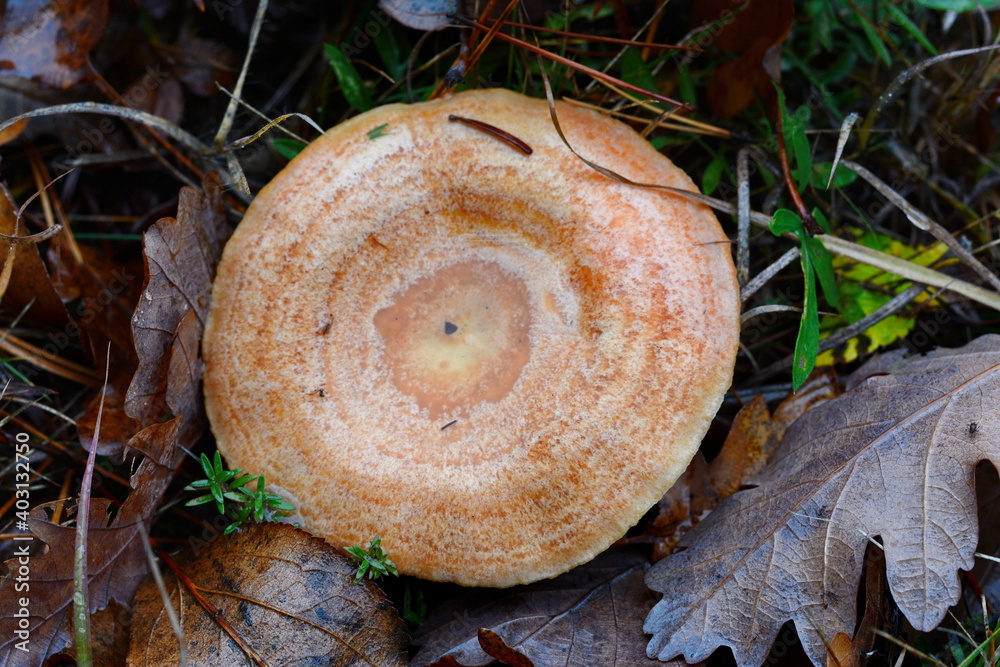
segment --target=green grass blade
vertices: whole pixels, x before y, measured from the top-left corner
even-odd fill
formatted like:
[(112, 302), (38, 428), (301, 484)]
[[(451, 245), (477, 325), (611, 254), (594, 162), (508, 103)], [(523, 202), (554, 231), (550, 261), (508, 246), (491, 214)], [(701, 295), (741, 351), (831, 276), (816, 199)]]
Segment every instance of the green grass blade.
[(892, 4), (885, 4), (884, 6), (888, 11), (893, 21), (908, 33), (930, 53), (935, 56), (939, 55), (939, 52), (927, 38), (917, 25), (898, 7)]
[(371, 95), (357, 70), (347, 57), (337, 46), (330, 44), (325, 44), (325, 52), (347, 102), (355, 109), (362, 112), (371, 109), (373, 105)]
[(276, 151), (283, 157), (290, 160), (297, 156), (306, 146), (304, 143), (293, 139), (281, 138), (274, 138), (272, 143)]
[(888, 48), (874, 27), (867, 21), (865, 17), (859, 17), (859, 24), (862, 30), (878, 57), (882, 59), (887, 66), (891, 66), (891, 57)]
[(804, 277), (805, 292), (802, 317), (795, 347), (792, 372), (792, 383), (794, 392), (801, 387), (813, 370), (819, 350), (819, 320), (816, 293), (814, 269), (808, 252), (802, 252), (801, 260)]

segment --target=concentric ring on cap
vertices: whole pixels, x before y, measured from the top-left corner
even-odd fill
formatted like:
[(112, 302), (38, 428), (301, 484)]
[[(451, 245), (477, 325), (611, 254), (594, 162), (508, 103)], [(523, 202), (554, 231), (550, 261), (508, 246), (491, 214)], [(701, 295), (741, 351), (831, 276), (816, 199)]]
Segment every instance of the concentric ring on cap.
[[(260, 474), (298, 500), (305, 528), (339, 546), (365, 543), (377, 533), (402, 573), (471, 585), (506, 586), (554, 576), (595, 556), (634, 524), (686, 468), (730, 383), (739, 332), (738, 290), (728, 242), (712, 212), (677, 195), (620, 183), (601, 175), (572, 155), (553, 129), (546, 101), (489, 89), (416, 105), (389, 105), (360, 115), (312, 143), (259, 193), (227, 247), (218, 271), (204, 343), (206, 402), (218, 445), (230, 465)], [(689, 179), (631, 129), (605, 117), (559, 103), (559, 119), (571, 143), (584, 156), (633, 180), (695, 190)], [(531, 145), (530, 157), (475, 128), (447, 121), (450, 113), (492, 124)], [(369, 139), (369, 130), (384, 125), (381, 135)]]

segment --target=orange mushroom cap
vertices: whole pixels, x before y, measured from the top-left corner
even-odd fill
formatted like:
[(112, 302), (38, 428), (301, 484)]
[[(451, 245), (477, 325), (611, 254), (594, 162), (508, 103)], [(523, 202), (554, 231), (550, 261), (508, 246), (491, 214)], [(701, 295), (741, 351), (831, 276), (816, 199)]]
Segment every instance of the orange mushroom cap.
[[(554, 130), (546, 102), (502, 90), (483, 90), (425, 103), (382, 106), (334, 128), (306, 148), (257, 196), (226, 248), (218, 270), (204, 342), (206, 402), (218, 446), (231, 466), (259, 473), (298, 505), (303, 527), (339, 546), (365, 543), (376, 534), (402, 573), (468, 585), (507, 586), (557, 575), (594, 557), (627, 531), (665, 492), (690, 462), (730, 383), (740, 330), (738, 290), (728, 241), (708, 208), (660, 190), (627, 185), (600, 174), (572, 154)], [(634, 181), (694, 190), (690, 179), (631, 129), (596, 113), (557, 103), (558, 116), (569, 141), (583, 156)], [(448, 120), (452, 114), (504, 130), (531, 147), (530, 156), (481, 129)]]

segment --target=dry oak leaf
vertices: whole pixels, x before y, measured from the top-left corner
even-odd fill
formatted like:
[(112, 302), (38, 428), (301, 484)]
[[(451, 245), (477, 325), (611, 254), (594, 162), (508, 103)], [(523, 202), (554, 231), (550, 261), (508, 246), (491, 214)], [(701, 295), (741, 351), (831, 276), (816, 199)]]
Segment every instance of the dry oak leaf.
[(734, 3), (729, 0), (700, 0), (692, 5), (691, 24), (710, 27), (703, 35), (711, 39), (710, 45), (722, 50), (736, 53), (739, 57), (715, 68), (707, 90), (708, 103), (713, 114), (724, 119), (732, 118), (742, 110), (759, 99), (766, 100), (769, 109), (776, 96), (768, 67), (780, 57), (780, 48), (790, 33), (794, 20), (795, 10), (792, 0), (751, 0), (745, 3)]
[[(0, 311), (9, 318), (20, 317), (21, 324), (42, 324), (57, 328), (64, 328), (72, 332), (69, 315), (61, 299), (54, 289), (48, 272), (35, 244), (0, 245), (0, 257), (2, 261), (0, 272)], [(18, 219), (16, 204), (6, 186), (0, 183), (0, 234), (26, 236), (27, 232), (24, 222)], [(68, 333), (58, 332), (54, 341), (57, 349), (63, 346), (62, 335), (65, 335), (65, 345), (69, 344), (71, 337)]]
[[(174, 347), (178, 326), (189, 311), (194, 313), (195, 342), (200, 339), (210, 300), (212, 284), (224, 242), (228, 234), (220, 181), (217, 172), (209, 172), (204, 179), (202, 192), (189, 187), (180, 188), (177, 218), (164, 218), (153, 225), (144, 236), (145, 283), (132, 320), (132, 331), (139, 363), (126, 398), (126, 412), (146, 426), (159, 422), (167, 406), (170, 350)], [(197, 356), (197, 349), (186, 352), (191, 359)]]
[[(32, 550), (28, 570), (22, 570), (20, 546), (33, 544), (27, 541), (18, 543), (17, 556), (5, 562), (6, 570), (0, 578), (0, 667), (41, 666), (46, 658), (71, 644), (69, 614), (73, 600), (74, 586), (73, 575), (76, 529), (73, 525), (57, 525), (51, 522), (49, 511), (62, 500), (37, 506), (30, 511), (27, 522), (32, 533), (49, 546), (42, 555)], [(174, 472), (147, 459), (141, 462), (129, 481), (133, 490), (116, 513), (112, 512), (111, 500), (93, 497), (90, 502), (90, 530), (88, 536), (88, 588), (91, 613), (104, 608), (113, 600), (128, 606), (146, 573), (147, 566), (139, 522), (149, 525)], [(16, 646), (25, 638), (16, 634), (15, 630), (26, 630), (30, 636), (25, 652)], [(26, 609), (28, 628), (24, 627), (18, 614)], [(26, 595), (31, 606), (25, 607), (19, 603)]]
[[(128, 606), (148, 568), (139, 525), (149, 525), (183, 454), (177, 443), (196, 441), (204, 424), (199, 391), (201, 370), (197, 344), (211, 283), (211, 273), (177, 277), (180, 269), (172, 265), (170, 271), (160, 271), (169, 285), (182, 284), (188, 289), (176, 298), (165, 297), (156, 311), (159, 320), (172, 322), (159, 358), (145, 360), (161, 369), (163, 402), (178, 416), (172, 420), (148, 426), (129, 440), (129, 446), (147, 455), (129, 480), (133, 490), (112, 519), (111, 502), (103, 498), (92, 498), (88, 542), (88, 587), (91, 612), (103, 609), (113, 600)], [(43, 555), (32, 555), (30, 571), (30, 652), (18, 650), (20, 619), (15, 616), (22, 608), (18, 558), (6, 562), (7, 570), (0, 579), (0, 667), (19, 665), (39, 665), (69, 644), (71, 638), (67, 620), (73, 594), (73, 555), (75, 548), (75, 526), (53, 524), (46, 513), (51, 503), (32, 509), (27, 522), (32, 532), (50, 547)], [(192, 221), (221, 221), (217, 175), (206, 176), (205, 187), (211, 194), (188, 205), (204, 216), (188, 215)], [(217, 261), (221, 238), (212, 236), (203, 244), (186, 252), (203, 254), (205, 264), (213, 266), (211, 256)], [(197, 308), (190, 307), (184, 297), (194, 293), (204, 298)], [(156, 318), (139, 319), (155, 329)], [(157, 285), (147, 272), (146, 288)], [(142, 340), (140, 330), (136, 335), (137, 348)], [(195, 237), (203, 238), (203, 234), (192, 232)]]
[[(378, 586), (367, 580), (354, 584), (356, 565), (325, 542), (287, 524), (259, 524), (218, 539), (182, 567), (202, 595), (217, 608), (236, 633), (270, 665), (367, 665), (375, 667), (404, 666), (408, 640), (402, 620)], [(172, 605), (178, 606), (189, 664), (204, 667), (246, 664), (246, 655), (176, 579), (168, 575), (166, 585)], [(128, 665), (146, 667), (178, 665), (179, 645), (164, 609), (163, 600), (154, 582), (148, 580), (136, 594)]]
[(52, 88), (65, 89), (90, 77), (88, 58), (91, 51), (97, 44), (104, 31), (108, 16), (108, 0), (29, 0), (20, 2), (0, 2), (0, 73), (32, 79)]
[(845, 393), (810, 410), (791, 426), (767, 469), (750, 482), (758, 486), (729, 496), (710, 516), (680, 541), (685, 550), (661, 560), (646, 574), (647, 585), (665, 595), (646, 618), (645, 631), (653, 635), (647, 654), (664, 659), (682, 655), (690, 662), (702, 660), (720, 646), (730, 646), (740, 667), (760, 666), (784, 621), (793, 620), (809, 659), (818, 667), (827, 662), (823, 639), (854, 632), (856, 617), (856, 596), (866, 547), (874, 537), (881, 537), (885, 553), (888, 585), (896, 603), (916, 630), (933, 629), (960, 595), (959, 569), (972, 569), (978, 534), (974, 477), (976, 463), (985, 460), (1000, 465), (1000, 336), (990, 334), (954, 350), (941, 349), (923, 357), (906, 359), (900, 351), (875, 357), (848, 378)]
[(747, 480), (764, 469), (790, 425), (807, 410), (816, 404), (837, 395), (838, 389), (830, 374), (816, 373), (795, 394), (782, 401), (772, 416), (762, 395), (756, 396), (744, 405), (737, 414), (721, 449), (709, 464), (699, 451), (684, 473), (658, 502), (658, 514), (641, 535), (622, 540), (623, 543), (653, 543), (652, 563), (674, 552), (680, 538), (713, 510), (725, 498), (739, 490)]
[(430, 664), (475, 667), (491, 664), (493, 657), (484, 650), (480, 639), (484, 628), (498, 634), (506, 646), (524, 655), (537, 667), (663, 667), (663, 663), (647, 657), (643, 650), (646, 638), (642, 631), (642, 620), (655, 601), (655, 596), (643, 585), (643, 576), (648, 560), (642, 548), (610, 549), (593, 560), (553, 579), (499, 591), (478, 589), (451, 601), (432, 613), (419, 629), (413, 643), (422, 647), (411, 662), (411, 667), (424, 667)]

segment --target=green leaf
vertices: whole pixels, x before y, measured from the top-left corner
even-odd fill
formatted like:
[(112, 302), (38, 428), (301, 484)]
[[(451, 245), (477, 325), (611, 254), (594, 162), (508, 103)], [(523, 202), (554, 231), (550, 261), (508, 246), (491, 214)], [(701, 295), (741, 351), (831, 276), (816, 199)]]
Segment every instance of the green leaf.
[[(827, 189), (827, 184), (832, 166), (832, 162), (818, 162), (813, 164), (813, 169), (811, 175), (811, 185), (817, 189)], [(840, 164), (839, 163), (831, 185), (832, 188), (839, 188), (844, 187), (854, 182), (859, 177), (856, 173)]]
[(697, 97), (695, 84), (688, 66), (681, 66), (677, 68), (678, 87), (681, 101), (691, 105), (695, 106), (697, 102)]
[(702, 192), (706, 195), (711, 195), (717, 187), (726, 168), (726, 162), (724, 157), (721, 153), (713, 159), (706, 168), (703, 174)]
[[(780, 209), (775, 212), (770, 223), (771, 232), (777, 235), (790, 232), (796, 234), (800, 240), (801, 263), (804, 277), (804, 290), (803, 311), (795, 347), (792, 372), (793, 390), (797, 390), (805, 381), (815, 366), (818, 353), (820, 335), (816, 285), (816, 272), (821, 271), (825, 298), (833, 305), (839, 305), (839, 293), (832, 265), (832, 259), (821, 243), (805, 232), (801, 218), (795, 212), (785, 209)], [(829, 223), (818, 210), (817, 222), (826, 229)]]
[(195, 506), (208, 503), (211, 503), (215, 501), (215, 498), (211, 495), (206, 495), (188, 501), (184, 504), (187, 506)]
[(217, 449), (214, 455), (214, 475), (217, 477), (222, 474), (223, 474), (225, 470), (222, 461), (220, 452)]
[(277, 152), (283, 157), (290, 160), (295, 157), (305, 148), (306, 144), (300, 141), (286, 138), (276, 138), (272, 140), (272, 144)]
[(202, 467), (203, 471), (208, 479), (214, 478), (214, 469), (207, 455), (203, 453), (200, 456), (200, 463)]
[(830, 305), (839, 310), (840, 306), (839, 290), (833, 265), (832, 256), (820, 242), (814, 238), (806, 236), (803, 245), (806, 253), (810, 256), (810, 261), (818, 279), (825, 299)]
[(801, 218), (793, 211), (786, 209), (778, 209), (775, 212), (769, 224), (770, 230), (774, 235), (779, 236), (786, 233), (793, 233), (801, 236), (803, 229), (803, 224)]
[(916, 40), (930, 53), (934, 56), (938, 56), (939, 52), (927, 38), (917, 25), (913, 23), (903, 10), (891, 3), (887, 3), (883, 5), (887, 10), (894, 22), (905, 30)]
[(801, 256), (805, 288), (803, 311), (793, 357), (792, 380), (793, 391), (797, 391), (806, 380), (814, 368), (819, 349), (819, 322), (814, 271), (811, 262), (809, 253), (803, 252)]
[(932, 9), (960, 12), (972, 11), (980, 8), (987, 10), (1000, 7), (1000, 0), (915, 0), (916, 3), (925, 7)]
[[(833, 258), (830, 252), (816, 239), (806, 234), (800, 235), (803, 244), (804, 250), (809, 253), (811, 263), (820, 282), (824, 297), (828, 303), (840, 311), (840, 301), (839, 290), (833, 265)], [(815, 209), (811, 212), (818, 223), (828, 234), (830, 230), (828, 222), (821, 210)]]
[(393, 25), (390, 23), (372, 32), (374, 44), (386, 68), (391, 76), (397, 80), (405, 75), (407, 66), (406, 58), (403, 54), (409, 54), (410, 50), (409, 43), (400, 35), (393, 34)]
[(330, 44), (324, 44), (326, 54), (346, 100), (355, 110), (363, 112), (372, 108), (373, 104), (371, 96), (356, 68), (337, 46)]
[(268, 504), (271, 509), (283, 512), (294, 512), (296, 509), (295, 505), (285, 500), (279, 496), (270, 495), (268, 498)]
[(657, 136), (649, 139), (649, 143), (658, 151), (663, 149), (670, 141), (668, 137), (662, 136)]
[(812, 170), (812, 162), (811, 149), (805, 131), (804, 123), (808, 120), (809, 108), (803, 105), (798, 109), (794, 115), (788, 113), (784, 93), (780, 86), (775, 82), (775, 88), (778, 94), (780, 108), (782, 116), (782, 132), (787, 150), (791, 152), (790, 157), (793, 177), (799, 190), (804, 190), (808, 185)]
[(370, 564), (368, 560), (364, 559), (359, 566), (356, 575), (355, 579), (355, 583), (360, 583), (363, 579), (369, 568)]
[(421, 624), (427, 615), (428, 609), (422, 590), (417, 589), (415, 597), (412, 593), (412, 587), (410, 582), (406, 582), (404, 590), (402, 615), (404, 620), (415, 626)]
[(640, 87), (650, 91), (655, 91), (657, 88), (656, 83), (650, 71), (649, 65), (643, 61), (639, 53), (636, 49), (628, 49), (624, 53), (621, 59), (621, 78), (626, 82)]
[(878, 57), (882, 59), (886, 65), (891, 66), (891, 57), (887, 47), (879, 34), (866, 18), (862, 16), (858, 21), (861, 28)]
[(377, 126), (368, 132), (367, 135), (369, 140), (373, 140), (387, 134), (385, 131), (389, 124), (388, 123), (384, 123)]
[(248, 475), (243, 475), (229, 482), (229, 486), (232, 488), (240, 488), (249, 482), (252, 482), (259, 477), (255, 475), (246, 474)]

